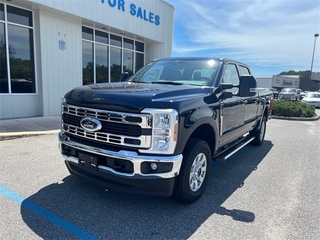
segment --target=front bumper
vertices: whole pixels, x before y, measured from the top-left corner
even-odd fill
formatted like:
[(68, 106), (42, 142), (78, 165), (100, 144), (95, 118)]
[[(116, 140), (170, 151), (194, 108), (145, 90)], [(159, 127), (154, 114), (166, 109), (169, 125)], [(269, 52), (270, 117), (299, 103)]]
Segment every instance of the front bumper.
[[(65, 159), (66, 164), (70, 173), (82, 178), (101, 184), (110, 189), (127, 192), (164, 196), (168, 196), (172, 195), (175, 179), (179, 174), (180, 169), (182, 162), (182, 154), (171, 156), (160, 156), (140, 155), (136, 152), (123, 150), (117, 152), (83, 144), (73, 141), (67, 136), (61, 132), (59, 134), (59, 146), (61, 153)], [(130, 171), (120, 171), (115, 167), (113, 168), (106, 164), (107, 161), (121, 161), (125, 163), (124, 165), (132, 166)], [(159, 165), (170, 166), (169, 169), (165, 168), (158, 172), (151, 170), (146, 172), (146, 166), (152, 163)], [(80, 154), (86, 157), (80, 160)], [(68, 152), (64, 150), (68, 148)]]
[(297, 100), (297, 96), (293, 94), (279, 94), (278, 97), (279, 100), (286, 100), (293, 101)]
[(312, 105), (316, 108), (320, 108), (320, 102), (312, 101), (307, 101), (303, 100), (300, 102), (307, 104)]

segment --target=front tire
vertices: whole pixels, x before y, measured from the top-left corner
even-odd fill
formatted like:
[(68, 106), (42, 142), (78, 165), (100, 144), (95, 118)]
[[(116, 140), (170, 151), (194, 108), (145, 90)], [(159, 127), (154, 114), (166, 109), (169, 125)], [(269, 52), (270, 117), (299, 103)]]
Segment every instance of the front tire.
[(205, 141), (198, 139), (190, 139), (186, 146), (185, 151), (183, 155), (183, 162), (180, 171), (180, 173), (176, 180), (174, 193), (174, 197), (179, 200), (186, 203), (192, 203), (196, 201), (200, 198), (204, 191), (207, 183), (208, 175), (211, 165), (211, 153), (210, 149), (208, 145)]
[(265, 135), (266, 129), (266, 118), (264, 115), (262, 118), (262, 122), (260, 128), (258, 128), (258, 125), (253, 131), (252, 129), (251, 135), (254, 136), (254, 140), (250, 143), (252, 143), (252, 145), (259, 146), (263, 143)]

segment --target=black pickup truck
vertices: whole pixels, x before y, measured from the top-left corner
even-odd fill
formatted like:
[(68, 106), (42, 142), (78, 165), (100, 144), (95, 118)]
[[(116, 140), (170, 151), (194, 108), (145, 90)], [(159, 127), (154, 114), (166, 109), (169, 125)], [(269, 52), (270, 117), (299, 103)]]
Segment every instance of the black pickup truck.
[(62, 100), (62, 127), (59, 136), (59, 147), (71, 174), (104, 185), (107, 189), (162, 196), (173, 196), (186, 203), (195, 202), (204, 192), (212, 160), (223, 161), (250, 142), (258, 146), (263, 143), (272, 103), (272, 93), (256, 89), (256, 81), (247, 65), (233, 60), (221, 58), (165, 58), (150, 62), (129, 78), (119, 82), (88, 85), (75, 88), (67, 93)]

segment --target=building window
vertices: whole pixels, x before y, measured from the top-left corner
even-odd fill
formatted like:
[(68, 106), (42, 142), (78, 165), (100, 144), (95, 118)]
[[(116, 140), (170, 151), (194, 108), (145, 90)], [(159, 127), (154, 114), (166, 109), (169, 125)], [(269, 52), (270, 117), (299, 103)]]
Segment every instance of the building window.
[(137, 52), (135, 56), (135, 71), (137, 71), (144, 66), (144, 54), (140, 53)]
[(9, 93), (8, 77), (7, 66), (7, 57), (6, 50), (5, 31), (5, 25), (4, 23), (0, 23), (0, 93)]
[(11, 6), (0, 4), (0, 63), (1, 67), (0, 74), (0, 93), (36, 93), (34, 62), (33, 25), (32, 12)]
[(8, 22), (10, 22), (18, 24), (32, 27), (33, 26), (32, 21), (32, 12), (18, 8), (11, 6), (7, 6), (7, 10)]
[(108, 46), (96, 43), (95, 46), (96, 58), (96, 62), (95, 67), (96, 65), (96, 83), (100, 83), (109, 82), (108, 71)]
[(144, 43), (136, 41), (135, 43), (136, 51), (144, 52)]
[(109, 40), (108, 33), (102, 32), (96, 30), (95, 33), (95, 41), (98, 42), (106, 44), (108, 44), (108, 38)]
[(93, 55), (93, 44), (94, 43), (82, 41), (82, 58), (83, 76), (83, 85), (86, 85), (91, 84), (94, 82)]
[(136, 57), (135, 60), (136, 58), (135, 65), (135, 71), (137, 71), (144, 66), (144, 43), (136, 41), (135, 44), (135, 50), (137, 51), (135, 57)]
[(123, 58), (123, 72), (128, 72), (128, 73), (130, 77), (133, 73), (133, 51), (125, 50), (124, 49)]
[(88, 28), (86, 27), (82, 27), (82, 38), (87, 40), (91, 40), (92, 42), (93, 38), (93, 29)]
[(117, 82), (120, 80), (121, 72), (121, 59), (122, 51), (120, 48), (116, 48), (112, 47), (110, 49), (110, 59), (111, 77), (111, 82)]
[(128, 72), (130, 76), (144, 65), (144, 43), (120, 36), (83, 26), (82, 29), (82, 39), (83, 43), (82, 45), (83, 79), (83, 85), (110, 82), (119, 82), (120, 80), (121, 73)]
[(4, 20), (4, 5), (2, 4), (0, 4), (0, 20)]
[(133, 41), (133, 40), (125, 38), (124, 39), (124, 48), (130, 49), (133, 50), (134, 49), (133, 46), (134, 48)]
[(114, 46), (122, 47), (122, 37), (111, 34), (110, 39), (110, 44)]

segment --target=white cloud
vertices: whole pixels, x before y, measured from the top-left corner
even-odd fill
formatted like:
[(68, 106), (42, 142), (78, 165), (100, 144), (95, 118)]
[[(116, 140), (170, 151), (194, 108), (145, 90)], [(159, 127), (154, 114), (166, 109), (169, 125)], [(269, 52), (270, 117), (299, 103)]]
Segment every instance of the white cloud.
[[(195, 1), (185, 0), (167, 0), (175, 6), (175, 16), (176, 26), (183, 26), (189, 42), (185, 38), (180, 40), (176, 33), (175, 37), (173, 51), (176, 55), (194, 54), (200, 51), (206, 51), (207, 54), (216, 53), (224, 54), (223, 56), (243, 59), (250, 62), (254, 62), (258, 65), (280, 65), (297, 70), (306, 70), (310, 69), (314, 40), (314, 33), (320, 33), (320, 0), (245, 0), (199, 0)], [(313, 69), (320, 72), (320, 36), (317, 40), (317, 47), (315, 56)], [(182, 31), (176, 27), (175, 31)]]

